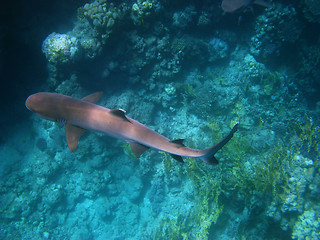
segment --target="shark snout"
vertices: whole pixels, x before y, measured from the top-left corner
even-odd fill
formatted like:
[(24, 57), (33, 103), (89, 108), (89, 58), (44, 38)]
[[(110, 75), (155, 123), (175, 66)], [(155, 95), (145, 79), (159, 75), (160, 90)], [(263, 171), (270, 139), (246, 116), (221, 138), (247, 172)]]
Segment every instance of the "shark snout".
[(33, 95), (30, 96), (26, 99), (25, 104), (26, 108), (30, 110), (31, 111), (33, 111), (32, 106), (32, 101)]
[(30, 99), (29, 101), (30, 96), (26, 99), (25, 104), (26, 108), (30, 110), (31, 112), (30, 103)]
[(31, 111), (33, 112), (37, 112), (38, 109), (39, 111), (39, 107), (43, 104), (44, 100), (44, 99), (41, 94), (42, 93), (38, 93), (31, 95), (27, 98), (25, 102), (25, 106)]

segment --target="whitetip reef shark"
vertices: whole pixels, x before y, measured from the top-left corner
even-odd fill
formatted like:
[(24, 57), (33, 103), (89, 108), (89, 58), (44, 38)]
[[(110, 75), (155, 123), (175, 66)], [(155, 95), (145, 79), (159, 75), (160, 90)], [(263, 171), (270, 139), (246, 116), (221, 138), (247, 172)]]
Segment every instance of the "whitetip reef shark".
[(218, 164), (218, 160), (213, 155), (229, 141), (237, 130), (239, 123), (236, 123), (228, 135), (215, 145), (203, 150), (198, 150), (186, 147), (183, 143), (183, 139), (171, 140), (156, 132), (135, 120), (126, 116), (124, 110), (120, 109), (109, 109), (95, 104), (102, 97), (102, 92), (97, 92), (87, 96), (80, 100), (61, 94), (45, 92), (39, 92), (28, 97), (25, 104), (28, 109), (45, 119), (57, 122), (63, 122), (65, 125), (66, 138), (69, 149), (73, 152), (77, 148), (78, 142), (82, 134), (87, 130), (91, 130), (98, 131), (125, 141), (130, 144), (130, 146), (137, 158), (147, 149), (152, 148), (168, 153), (179, 162), (183, 162), (182, 157), (189, 157), (198, 158), (208, 164), (213, 165)]
[(271, 8), (272, 6), (263, 0), (223, 0), (221, 4), (222, 9), (227, 13), (241, 12), (242, 11), (249, 8), (252, 12), (252, 5), (254, 4), (259, 5), (266, 8)]

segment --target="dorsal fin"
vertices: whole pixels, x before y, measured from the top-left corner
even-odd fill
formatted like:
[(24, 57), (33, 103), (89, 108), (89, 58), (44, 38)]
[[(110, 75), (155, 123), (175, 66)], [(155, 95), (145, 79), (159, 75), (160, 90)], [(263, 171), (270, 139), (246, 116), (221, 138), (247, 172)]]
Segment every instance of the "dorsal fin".
[(174, 139), (176, 140), (172, 140), (169, 142), (174, 143), (181, 146), (181, 147), (185, 147), (185, 145), (183, 143), (184, 139)]
[(98, 102), (100, 99), (103, 93), (104, 92), (98, 92), (91, 94), (81, 99), (83, 101), (89, 102), (94, 104)]
[(142, 153), (149, 149), (149, 147), (136, 142), (130, 142), (129, 144), (136, 157), (139, 158)]
[(67, 143), (69, 148), (71, 152), (74, 152), (77, 147), (78, 143), (79, 140), (82, 135), (86, 130), (82, 128), (65, 123), (65, 130)]
[(110, 113), (115, 116), (120, 117), (122, 120), (130, 122), (130, 120), (126, 117), (125, 112), (126, 114), (125, 110), (121, 109), (113, 109), (109, 111), (111, 112)]

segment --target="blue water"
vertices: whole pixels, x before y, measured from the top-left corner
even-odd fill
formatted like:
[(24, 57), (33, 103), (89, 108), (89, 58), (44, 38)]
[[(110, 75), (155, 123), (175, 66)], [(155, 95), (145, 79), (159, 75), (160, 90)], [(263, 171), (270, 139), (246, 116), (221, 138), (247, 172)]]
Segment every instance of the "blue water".
[[(90, 2), (78, 1), (57, 1), (45, 4), (39, 1), (21, 1), (5, 4), (0, 13), (3, 20), (0, 24), (0, 64), (2, 91), (1, 98), (0, 177), (0, 239), (114, 239), (308, 239), (320, 239), (320, 232), (319, 114), (320, 110), (319, 74), (320, 64), (320, 3), (316, 1), (270, 1), (273, 7), (269, 8), (253, 5), (254, 13), (243, 11), (224, 14), (219, 1), (183, 1), (141, 0), (113, 1), (98, 0)], [(105, 92), (98, 104), (111, 109), (118, 108), (125, 109), (127, 115), (170, 139), (184, 138), (188, 147), (202, 149), (212, 146), (226, 136), (235, 123), (240, 122), (239, 128), (230, 142), (215, 155), (220, 165), (210, 166), (198, 159), (184, 158), (184, 165), (166, 154), (150, 148), (137, 160), (127, 143), (99, 133), (87, 131), (81, 138), (77, 150), (72, 153), (67, 146), (63, 123), (45, 120), (25, 109), (24, 102), (29, 95), (41, 91), (56, 92), (80, 99), (96, 91)]]

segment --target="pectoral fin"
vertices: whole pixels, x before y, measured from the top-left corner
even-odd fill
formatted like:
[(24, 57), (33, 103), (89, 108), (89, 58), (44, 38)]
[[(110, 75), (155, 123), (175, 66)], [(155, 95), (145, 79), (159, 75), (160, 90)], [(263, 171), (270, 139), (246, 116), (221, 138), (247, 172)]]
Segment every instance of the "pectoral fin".
[(136, 157), (139, 158), (143, 152), (144, 152), (150, 148), (146, 146), (136, 142), (130, 142), (129, 144)]
[(68, 124), (67, 122), (65, 125), (65, 130), (67, 143), (69, 148), (71, 152), (74, 152), (77, 147), (78, 143), (79, 140), (82, 135), (86, 130), (82, 128)]

